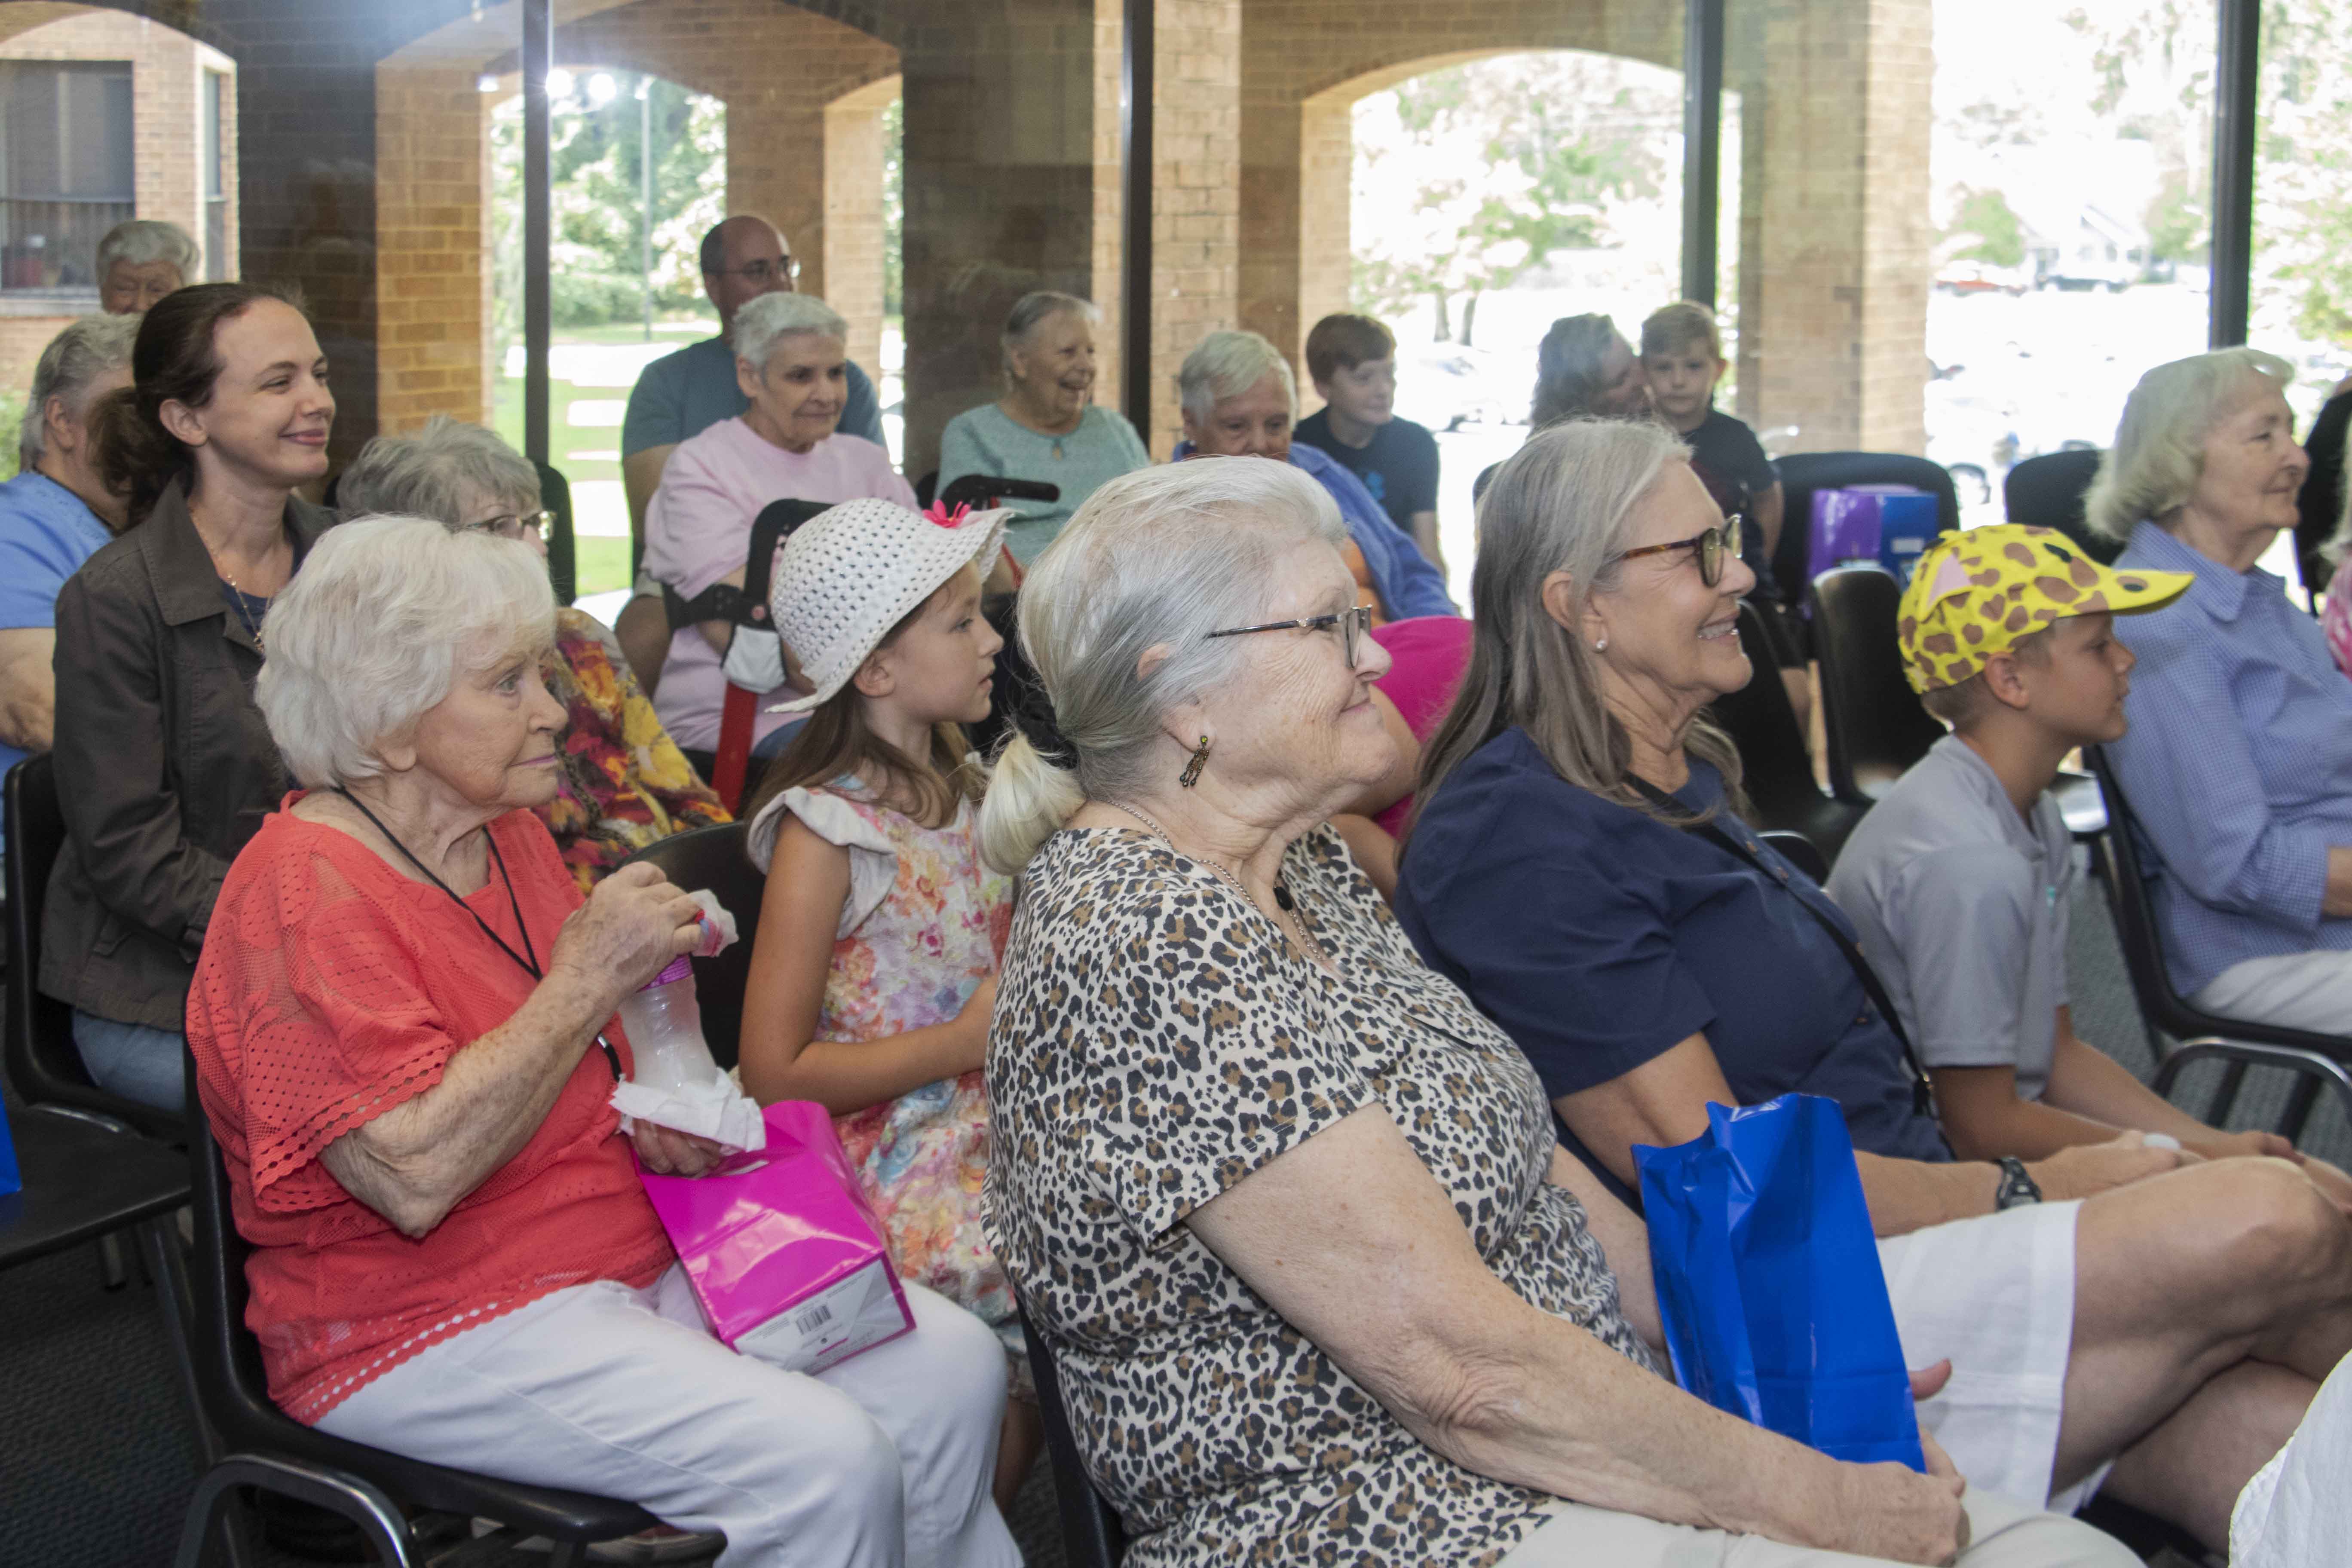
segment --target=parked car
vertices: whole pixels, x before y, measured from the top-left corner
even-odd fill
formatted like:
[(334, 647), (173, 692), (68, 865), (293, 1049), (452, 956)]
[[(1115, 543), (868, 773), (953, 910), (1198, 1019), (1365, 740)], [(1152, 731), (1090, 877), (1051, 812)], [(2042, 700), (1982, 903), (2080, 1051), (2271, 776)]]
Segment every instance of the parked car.
[(2026, 293), (2033, 281), (2024, 268), (2001, 266), (1977, 260), (1958, 260), (1948, 263), (1936, 273), (1933, 286), (1946, 292), (1957, 294), (1999, 292), (2015, 296)]

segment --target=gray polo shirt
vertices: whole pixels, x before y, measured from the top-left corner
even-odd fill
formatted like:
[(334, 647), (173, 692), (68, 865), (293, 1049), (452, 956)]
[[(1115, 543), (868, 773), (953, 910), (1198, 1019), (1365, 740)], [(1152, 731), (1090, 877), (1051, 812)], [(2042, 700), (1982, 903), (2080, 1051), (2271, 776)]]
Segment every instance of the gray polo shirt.
[(2038, 1100), (2046, 1086), (2054, 1049), (2054, 1010), (2067, 1001), (2065, 965), (2069, 903), (2075, 878), (2071, 837), (2054, 798), (2045, 792), (2037, 801), (2030, 822), (2020, 816), (1990, 766), (1958, 736), (1946, 736), (1865, 816), (1840, 855), (1827, 888), (1858, 929), (1860, 945), (1884, 982), (1924, 1063), (1931, 1068), (2013, 1065), (2020, 1098)]

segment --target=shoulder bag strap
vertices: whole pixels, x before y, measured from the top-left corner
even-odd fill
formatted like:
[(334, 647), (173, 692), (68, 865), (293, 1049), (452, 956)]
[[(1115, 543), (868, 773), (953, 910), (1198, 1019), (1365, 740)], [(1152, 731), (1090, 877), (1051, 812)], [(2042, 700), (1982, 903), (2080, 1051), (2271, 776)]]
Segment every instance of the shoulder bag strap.
[[(1790, 889), (1790, 894), (1820, 925), (1840, 949), (1867, 996), (1898, 1042), (1914, 1083), (1914, 1113), (1934, 1116), (1933, 1079), (1918, 1057), (1897, 1012), (1859, 946), (1835, 921), (1810, 900)], [(1690, 820), (1689, 807), (1648, 783), (1628, 774), (1628, 783), (1651, 804), (1683, 816), (1681, 826), (1706, 837), (1769, 877), (1775, 871), (1755, 852), (1712, 820)]]

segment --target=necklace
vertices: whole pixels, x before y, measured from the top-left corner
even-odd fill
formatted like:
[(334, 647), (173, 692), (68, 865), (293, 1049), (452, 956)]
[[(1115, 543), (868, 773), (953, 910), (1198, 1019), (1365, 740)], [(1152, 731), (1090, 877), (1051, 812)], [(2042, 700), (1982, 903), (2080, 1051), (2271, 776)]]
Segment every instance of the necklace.
[(265, 648), (261, 622), (252, 613), (248, 602), (260, 596), (245, 595), (234, 577), (223, 572), (220, 578), (229, 592), (230, 603), (238, 621), (247, 631), (257, 647)]
[[(1205, 856), (1188, 855), (1177, 847), (1167, 829), (1151, 816), (1130, 804), (1112, 803), (1120, 810), (1144, 823), (1171, 852), (1205, 866), (1262, 916), (1267, 913), (1237, 876), (1217, 861)], [(1300, 952), (1326, 968), (1333, 967), (1319, 945), (1308, 940), (1297, 916), (1295, 901), (1279, 879), (1275, 883), (1275, 898), (1279, 912), (1268, 918)]]
[[(487, 826), (482, 829), (489, 857), (502, 882), (524, 951), (519, 954), (461, 896), (428, 867), (363, 803), (343, 786), (336, 785), (334, 791), (359, 811), (419, 872), (466, 912), (501, 952), (537, 981), (544, 978), (511, 879), (497, 844)], [(604, 1050), (615, 1080), (623, 1077), (616, 1052), (599, 1032), (595, 1043)]]

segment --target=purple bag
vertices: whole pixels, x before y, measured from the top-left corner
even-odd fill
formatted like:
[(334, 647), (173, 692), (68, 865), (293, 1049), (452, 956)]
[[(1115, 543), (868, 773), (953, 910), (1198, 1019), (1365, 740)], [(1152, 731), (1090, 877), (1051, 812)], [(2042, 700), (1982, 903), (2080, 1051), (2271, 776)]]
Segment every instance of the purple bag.
[(913, 1321), (878, 1223), (863, 1195), (825, 1110), (812, 1101), (780, 1101), (764, 1109), (767, 1147), (731, 1157), (701, 1177), (665, 1176), (639, 1169), (643, 1187), (677, 1252), (712, 1332), (730, 1347), (789, 1370), (814, 1373), (912, 1330)]

